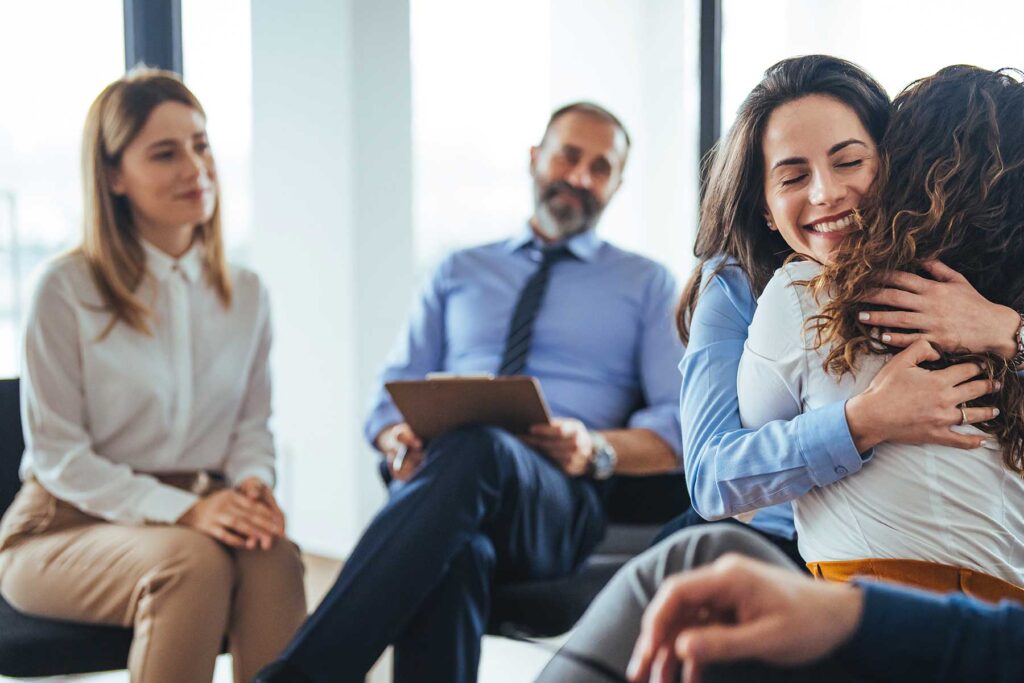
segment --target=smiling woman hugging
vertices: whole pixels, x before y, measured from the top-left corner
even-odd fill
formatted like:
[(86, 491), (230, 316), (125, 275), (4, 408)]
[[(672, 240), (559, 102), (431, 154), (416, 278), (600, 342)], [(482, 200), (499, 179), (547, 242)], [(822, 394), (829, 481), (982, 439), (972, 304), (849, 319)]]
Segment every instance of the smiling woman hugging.
[[(766, 286), (753, 321), (738, 373), (740, 413), (745, 426), (754, 428), (859, 394), (870, 395), (868, 387), (887, 371), (886, 356), (894, 351), (860, 317), (875, 290), (890, 281), (893, 270), (910, 273), (904, 280), (925, 292), (938, 283), (923, 276), (939, 258), (959, 273), (964, 285), (995, 304), (1019, 309), (1024, 303), (1024, 201), (1024, 89), (1016, 72), (995, 72), (958, 65), (911, 84), (895, 99), (893, 116), (881, 147), (877, 192), (862, 198), (863, 226), (838, 240), (820, 231), (821, 221), (835, 223), (853, 208), (825, 184), (809, 193), (833, 193), (831, 206), (767, 197), (768, 210), (789, 244), (814, 259), (788, 263)], [(1005, 597), (1024, 602), (1024, 479), (1021, 475), (1022, 431), (1021, 381), (1002, 356), (952, 349), (943, 355), (922, 339), (911, 346), (920, 361), (933, 361), (956, 381), (941, 393), (950, 406), (942, 420), (960, 423), (955, 432), (977, 445), (966, 452), (947, 445), (881, 443), (858, 474), (810, 491), (793, 502), (801, 553), (816, 576), (840, 580), (863, 574), (942, 591), (961, 591), (992, 602)], [(791, 125), (809, 125), (816, 115), (813, 109), (788, 114), (779, 108), (780, 131)], [(965, 402), (995, 389), (997, 405), (966, 407)], [(770, 130), (765, 143), (766, 160), (773, 159)], [(778, 186), (784, 188), (790, 172), (781, 170)], [(905, 401), (913, 405), (918, 398), (908, 392)]]

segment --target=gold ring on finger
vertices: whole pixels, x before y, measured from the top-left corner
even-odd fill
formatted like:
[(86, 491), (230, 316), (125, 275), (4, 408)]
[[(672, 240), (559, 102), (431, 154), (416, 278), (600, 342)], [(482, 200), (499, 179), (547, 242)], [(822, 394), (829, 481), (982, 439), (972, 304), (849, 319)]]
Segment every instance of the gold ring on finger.
[(962, 404), (959, 408), (961, 412), (962, 419), (960, 425), (968, 425), (968, 417), (966, 411), (966, 409)]

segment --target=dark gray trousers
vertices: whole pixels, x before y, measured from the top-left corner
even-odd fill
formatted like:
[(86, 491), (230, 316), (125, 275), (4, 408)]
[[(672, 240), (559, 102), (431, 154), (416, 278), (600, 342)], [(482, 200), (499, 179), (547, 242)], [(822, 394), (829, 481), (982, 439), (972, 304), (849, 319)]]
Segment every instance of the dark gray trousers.
[[(671, 575), (711, 563), (723, 555), (732, 552), (798, 571), (798, 567), (779, 549), (756, 533), (735, 525), (712, 524), (685, 529), (672, 535), (632, 560), (619, 571), (593, 602), (560, 652), (555, 655), (537, 679), (537, 683), (586, 683), (608, 680), (598, 673), (565, 655), (567, 651), (604, 665), (623, 677), (640, 630), (642, 616), (663, 581)], [(704, 674), (703, 680), (723, 683), (745, 681), (798, 681), (829, 680), (833, 683), (852, 680), (827, 662), (814, 667), (797, 670), (774, 669), (753, 663), (744, 663), (717, 668)]]

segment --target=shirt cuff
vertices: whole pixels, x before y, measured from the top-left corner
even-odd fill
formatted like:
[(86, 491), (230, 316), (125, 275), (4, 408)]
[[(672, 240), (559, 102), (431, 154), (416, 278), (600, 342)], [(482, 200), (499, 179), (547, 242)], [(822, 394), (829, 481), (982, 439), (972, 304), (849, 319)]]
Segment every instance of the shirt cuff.
[(276, 475), (273, 468), (264, 465), (256, 464), (251, 464), (243, 467), (238, 470), (227, 473), (228, 484), (233, 487), (238, 485), (243, 481), (251, 477), (255, 477), (272, 489), (276, 483)]
[(198, 495), (159, 483), (142, 500), (140, 508), (144, 521), (154, 523), (173, 524), (199, 500)]
[(863, 458), (855, 447), (845, 413), (845, 402), (838, 401), (803, 415), (804, 421), (804, 429), (800, 431), (799, 445), (813, 483), (819, 487), (826, 486), (860, 470), (862, 466), (871, 456), (871, 450)]
[(374, 441), (383, 429), (391, 425), (400, 423), (404, 421), (403, 417), (396, 407), (390, 403), (386, 403), (377, 407), (368, 418), (364, 427), (364, 435), (370, 446), (376, 448)]

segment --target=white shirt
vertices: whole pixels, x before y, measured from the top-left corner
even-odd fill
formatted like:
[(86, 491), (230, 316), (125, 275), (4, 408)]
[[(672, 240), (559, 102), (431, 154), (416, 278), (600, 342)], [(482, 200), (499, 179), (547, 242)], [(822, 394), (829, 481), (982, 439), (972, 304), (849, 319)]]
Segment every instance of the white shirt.
[[(877, 558), (923, 560), (979, 570), (1018, 585), (1024, 585), (1024, 479), (1005, 467), (998, 444), (967, 451), (944, 446), (883, 443), (875, 448), (874, 455), (858, 473), (821, 488), (816, 488), (793, 502), (800, 552), (809, 562)], [(777, 271), (760, 298), (738, 371), (739, 405), (743, 426), (755, 429), (773, 420), (789, 420), (800, 413), (852, 397), (865, 389), (888, 358), (875, 355), (861, 357), (855, 376), (845, 374), (840, 381), (823, 369), (824, 349), (813, 350), (813, 332), (806, 332), (805, 321), (819, 310), (808, 287), (793, 285), (793, 281), (806, 280), (819, 273), (820, 266), (811, 262), (794, 262)], [(962, 433), (983, 434), (972, 426), (955, 428)]]
[(26, 322), (21, 390), (26, 449), (21, 465), (22, 479), (32, 474), (50, 493), (90, 514), (121, 523), (173, 522), (198, 500), (195, 495), (160, 483), (147, 473), (205, 470), (222, 471), (232, 485), (252, 476), (274, 484), (274, 446), (268, 423), (270, 412), (270, 380), (268, 372), (270, 329), (268, 298), (256, 274), (242, 268), (232, 268), (233, 301), (227, 310), (204, 277), (199, 243), (177, 261), (145, 242), (147, 273), (136, 294), (151, 308), (150, 336), (118, 322), (104, 339), (98, 339), (111, 323), (83, 256), (72, 254), (50, 263), (40, 277)]

